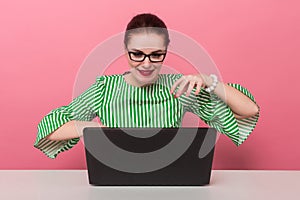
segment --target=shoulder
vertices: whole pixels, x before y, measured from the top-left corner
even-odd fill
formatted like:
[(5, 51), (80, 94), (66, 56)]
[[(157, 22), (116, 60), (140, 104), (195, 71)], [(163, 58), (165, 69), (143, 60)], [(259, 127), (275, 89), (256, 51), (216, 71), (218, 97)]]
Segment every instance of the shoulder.
[(184, 75), (182, 74), (159, 74), (160, 78), (164, 80), (167, 80), (169, 82), (174, 82), (178, 79)]
[(174, 78), (175, 79), (180, 77), (184, 74), (178, 74), (180, 73), (176, 74), (158, 74), (162, 77), (169, 78)]
[(113, 75), (101, 75), (96, 77), (96, 83), (99, 85), (104, 85), (109, 83), (110, 84), (117, 84), (117, 83), (120, 79), (121, 77), (122, 79), (122, 75), (120, 74), (115, 74)]

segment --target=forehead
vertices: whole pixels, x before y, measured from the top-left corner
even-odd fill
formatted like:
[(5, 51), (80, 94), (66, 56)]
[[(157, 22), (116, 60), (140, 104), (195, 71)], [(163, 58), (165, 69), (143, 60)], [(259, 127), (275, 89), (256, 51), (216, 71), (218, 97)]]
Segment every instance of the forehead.
[(160, 50), (158, 49), (164, 50), (165, 48), (164, 39), (163, 35), (158, 34), (154, 33), (133, 33), (130, 37), (127, 45), (128, 49), (132, 49), (151, 50)]

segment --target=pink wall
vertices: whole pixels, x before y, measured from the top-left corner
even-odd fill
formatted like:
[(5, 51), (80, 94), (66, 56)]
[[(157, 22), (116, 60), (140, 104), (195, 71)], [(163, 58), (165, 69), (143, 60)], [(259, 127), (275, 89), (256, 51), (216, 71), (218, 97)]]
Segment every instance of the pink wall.
[(41, 1), (35, 0), (21, 1), (0, 1), (0, 49), (1, 65), (0, 70), (1, 80), (1, 129), (0, 152), (1, 161), (0, 169), (86, 169), (84, 148), (81, 142), (71, 150), (62, 153), (54, 160), (48, 158), (33, 146), (36, 135), (38, 122), (52, 109), (67, 104), (71, 101), (75, 78), (80, 66), (85, 58), (94, 47), (109, 37), (124, 30), (129, 20), (135, 15), (142, 12), (152, 12), (162, 18), (170, 29), (179, 31), (193, 38), (205, 48), (217, 65), (225, 82), (233, 82), (242, 84), (250, 90), (261, 107), (260, 119), (253, 133), (243, 145), (236, 147), (226, 136), (221, 136), (216, 147), (214, 169), (300, 169), (300, 150), (299, 146), (300, 134), (297, 126), (299, 117), (300, 100), (298, 79), (300, 63), (299, 56), (300, 36), (300, 28), (299, 2), (295, 0), (282, 1), (266, 0), (239, 1), (235, 0), (218, 0), (202, 1), (196, 0), (174, 1), (122, 1), (116, 0), (104, 1)]

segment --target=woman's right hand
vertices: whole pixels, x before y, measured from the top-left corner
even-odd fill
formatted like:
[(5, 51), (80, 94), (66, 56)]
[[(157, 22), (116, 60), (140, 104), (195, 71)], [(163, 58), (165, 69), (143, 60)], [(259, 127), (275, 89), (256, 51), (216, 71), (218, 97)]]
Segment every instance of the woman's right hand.
[(64, 124), (46, 137), (46, 139), (59, 141), (60, 140), (67, 140), (75, 138), (82, 137), (83, 135), (83, 129), (86, 127), (105, 127), (107, 126), (103, 125), (101, 121), (100, 122), (90, 121), (79, 121), (73, 120)]

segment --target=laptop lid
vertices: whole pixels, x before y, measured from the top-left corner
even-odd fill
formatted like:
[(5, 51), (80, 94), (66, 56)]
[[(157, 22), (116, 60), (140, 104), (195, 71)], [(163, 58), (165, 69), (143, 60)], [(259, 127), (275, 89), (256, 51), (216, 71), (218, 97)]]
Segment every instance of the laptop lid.
[(139, 186), (154, 185), (167, 186), (174, 185), (189, 186), (204, 185), (209, 184), (210, 178), (216, 138), (216, 129), (212, 128), (183, 127), (177, 128), (129, 128), (87, 127), (83, 131), (85, 149), (88, 172), (89, 183), (93, 185), (106, 186)]

